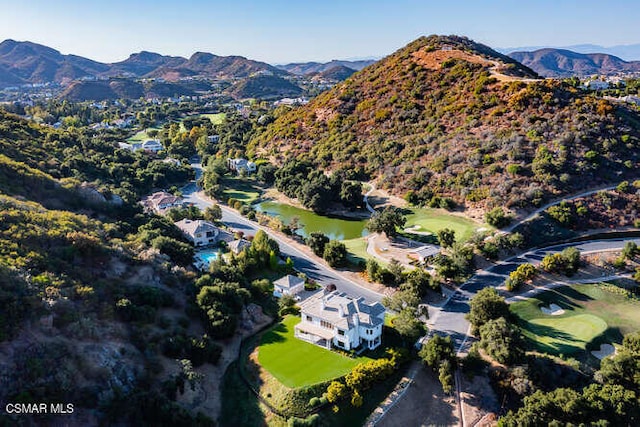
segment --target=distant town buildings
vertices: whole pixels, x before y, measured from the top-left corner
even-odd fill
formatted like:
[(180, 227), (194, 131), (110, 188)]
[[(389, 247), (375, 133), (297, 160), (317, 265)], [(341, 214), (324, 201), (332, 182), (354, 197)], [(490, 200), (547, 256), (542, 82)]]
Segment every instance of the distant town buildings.
[(593, 90), (601, 90), (608, 89), (610, 85), (611, 84), (607, 81), (597, 80), (589, 80), (584, 83), (585, 88), (587, 88)]
[(296, 105), (304, 105), (308, 103), (310, 99), (303, 97), (299, 97), (297, 98), (284, 98), (274, 102), (274, 106), (289, 105), (289, 106)]

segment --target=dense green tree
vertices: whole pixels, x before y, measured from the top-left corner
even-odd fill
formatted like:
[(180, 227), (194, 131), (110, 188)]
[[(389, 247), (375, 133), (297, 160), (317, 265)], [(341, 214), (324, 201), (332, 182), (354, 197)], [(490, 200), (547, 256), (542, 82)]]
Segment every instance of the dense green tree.
[(345, 245), (341, 242), (335, 240), (331, 240), (330, 242), (326, 244), (323, 254), (323, 257), (328, 263), (331, 267), (341, 267), (347, 264), (347, 250)]
[(276, 167), (270, 163), (263, 163), (258, 166), (256, 176), (258, 180), (266, 184), (273, 184), (275, 180)]
[(581, 256), (579, 250), (574, 247), (569, 247), (564, 249), (561, 253), (555, 253), (546, 255), (542, 260), (540, 266), (544, 271), (555, 273), (560, 273), (569, 276), (575, 273), (579, 268), (581, 264)]
[(455, 231), (448, 228), (440, 229), (437, 233), (438, 240), (441, 246), (447, 248), (451, 247), (455, 242)]
[(621, 385), (608, 385), (592, 384), (581, 391), (577, 391), (567, 388), (558, 388), (550, 392), (537, 391), (524, 398), (522, 407), (515, 412), (511, 411), (504, 417), (499, 420), (499, 426), (509, 427), (513, 426), (582, 425), (604, 426), (609, 425), (634, 425), (639, 421), (640, 413), (637, 396), (633, 391), (624, 389)]
[(406, 221), (406, 217), (402, 214), (401, 210), (392, 206), (387, 206), (381, 211), (376, 211), (371, 217), (367, 224), (367, 229), (371, 232), (378, 233), (382, 233), (391, 238), (397, 236), (397, 228), (403, 227)]
[(419, 351), (419, 355), (425, 364), (431, 368), (434, 372), (438, 372), (440, 381), (446, 394), (451, 393), (453, 389), (453, 374), (454, 368), (457, 362), (456, 356), (451, 337), (443, 337), (435, 333), (423, 346)]
[(167, 255), (175, 262), (181, 265), (189, 265), (193, 262), (194, 250), (193, 246), (190, 245), (169, 237), (163, 236), (157, 236), (152, 242), (153, 247), (162, 253)]
[(444, 337), (434, 333), (422, 347), (419, 352), (419, 355), (425, 364), (435, 370), (443, 360), (448, 360), (452, 362), (456, 360), (455, 350), (450, 336)]
[(425, 270), (421, 268), (416, 268), (406, 273), (406, 280), (402, 287), (410, 289), (417, 294), (420, 298), (424, 297), (429, 289), (436, 291), (440, 291), (440, 283)]
[(341, 186), (340, 193), (340, 201), (346, 206), (352, 208), (359, 208), (363, 202), (362, 185), (360, 182), (350, 181), (343, 181)]
[(499, 296), (498, 292), (493, 287), (485, 287), (476, 293), (470, 302), (470, 311), (467, 316), (472, 328), (472, 333), (477, 334), (481, 326), (492, 320), (502, 317), (509, 318), (509, 310), (508, 305), (503, 297)]
[(270, 265), (270, 261), (272, 257), (272, 252), (277, 258), (280, 254), (279, 244), (273, 239), (271, 239), (264, 231), (260, 230), (255, 234), (250, 247), (249, 256), (253, 257), (256, 261), (258, 265), (266, 267)]
[(377, 282), (381, 282), (383, 279), (383, 268), (372, 258), (368, 258), (366, 262), (366, 270), (369, 281)]
[(392, 285), (397, 286), (403, 282), (404, 276), (404, 268), (400, 262), (396, 258), (392, 258), (388, 265), (387, 269), (393, 281)]
[(559, 223), (563, 226), (568, 227), (574, 223), (575, 219), (575, 213), (572, 205), (567, 201), (563, 201), (556, 205), (549, 207), (546, 211), (548, 215)]
[(204, 219), (211, 222), (215, 222), (221, 220), (222, 218), (222, 211), (221, 207), (217, 204), (213, 204), (205, 209), (203, 215)]
[(498, 206), (489, 211), (485, 215), (485, 220), (488, 224), (498, 228), (501, 228), (506, 226), (511, 222), (512, 218), (504, 211), (502, 207)]
[(629, 334), (624, 337), (622, 345), (614, 356), (603, 359), (601, 363), (601, 368), (597, 375), (603, 382), (610, 384), (620, 384), (639, 393), (640, 393), (640, 333)]
[(212, 280), (204, 278), (203, 283), (209, 282), (213, 284), (201, 287), (197, 296), (196, 301), (206, 317), (209, 331), (214, 338), (230, 337), (235, 332), (240, 312), (242, 308), (250, 296), (249, 292), (245, 289), (241, 288), (238, 283), (228, 283), (222, 282), (218, 279)]
[(405, 342), (412, 343), (425, 333), (426, 329), (425, 325), (420, 320), (416, 318), (416, 311), (411, 307), (405, 307), (393, 319), (393, 328), (398, 332)]
[(327, 236), (320, 232), (312, 232), (306, 240), (306, 244), (310, 247), (315, 254), (322, 257), (324, 253), (325, 247), (330, 240)]
[(489, 320), (479, 328), (480, 338), (480, 344), (490, 356), (501, 363), (508, 364), (518, 360), (524, 355), (521, 349), (522, 345), (518, 330), (507, 322), (504, 317)]

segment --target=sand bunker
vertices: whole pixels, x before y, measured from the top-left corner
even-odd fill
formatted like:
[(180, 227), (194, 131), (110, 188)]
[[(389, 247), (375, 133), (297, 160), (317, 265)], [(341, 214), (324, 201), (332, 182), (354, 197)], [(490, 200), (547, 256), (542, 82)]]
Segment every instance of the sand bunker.
[(540, 308), (543, 313), (548, 315), (552, 315), (556, 316), (557, 315), (561, 315), (565, 313), (565, 312), (566, 311), (556, 304), (551, 304), (548, 308), (543, 306)]
[(595, 350), (590, 352), (594, 355), (593, 356), (601, 360), (611, 355), (615, 354), (616, 351), (614, 346), (610, 344), (602, 344), (599, 351)]

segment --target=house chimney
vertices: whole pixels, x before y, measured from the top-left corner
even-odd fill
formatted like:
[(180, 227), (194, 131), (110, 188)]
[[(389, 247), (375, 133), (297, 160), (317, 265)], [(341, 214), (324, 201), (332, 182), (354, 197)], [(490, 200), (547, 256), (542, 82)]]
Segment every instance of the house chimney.
[(326, 301), (324, 295), (321, 299), (322, 303), (322, 309), (324, 310), (326, 307)]
[(356, 312), (352, 316), (353, 323), (357, 328), (359, 325), (359, 318)]
[(338, 307), (338, 312), (340, 317), (344, 317), (344, 310), (342, 305), (340, 304)]

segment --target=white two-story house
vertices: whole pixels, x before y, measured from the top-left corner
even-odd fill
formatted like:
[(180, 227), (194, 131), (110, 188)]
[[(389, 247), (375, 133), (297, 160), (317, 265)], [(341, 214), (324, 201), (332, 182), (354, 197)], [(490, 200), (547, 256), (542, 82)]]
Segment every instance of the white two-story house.
[(385, 308), (378, 302), (371, 304), (366, 303), (364, 298), (354, 298), (338, 291), (329, 292), (321, 291), (300, 303), (301, 313), (301, 322), (295, 326), (295, 337), (329, 349), (334, 346), (345, 350), (349, 350), (363, 346), (368, 349), (376, 349), (381, 343), (382, 328), (384, 321)]
[(216, 243), (222, 240), (227, 241), (233, 240), (233, 235), (226, 231), (220, 229), (208, 221), (183, 219), (183, 220), (174, 223), (196, 247), (211, 245)]

